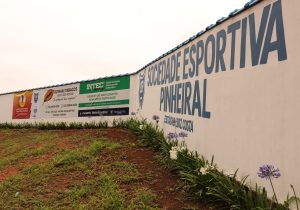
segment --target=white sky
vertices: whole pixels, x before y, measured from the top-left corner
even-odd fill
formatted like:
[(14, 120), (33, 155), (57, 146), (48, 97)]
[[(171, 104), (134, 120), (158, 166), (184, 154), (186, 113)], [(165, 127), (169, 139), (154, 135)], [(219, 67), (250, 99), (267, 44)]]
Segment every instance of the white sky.
[(76, 81), (96, 78), (106, 76), (135, 72), (148, 63), (203, 29), (220, 18), (227, 15), (235, 9), (242, 8), (248, 0), (125, 0), (4, 0), (0, 0), (0, 93)]

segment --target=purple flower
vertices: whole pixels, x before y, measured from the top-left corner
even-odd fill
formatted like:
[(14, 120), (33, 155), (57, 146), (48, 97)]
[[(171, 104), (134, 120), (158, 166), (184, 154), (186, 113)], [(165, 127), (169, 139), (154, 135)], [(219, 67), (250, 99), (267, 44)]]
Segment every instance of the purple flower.
[(188, 134), (184, 132), (181, 132), (177, 135), (180, 135), (178, 136), (183, 138), (188, 136)]
[(257, 173), (260, 178), (270, 179), (275, 178), (279, 178), (281, 176), (280, 172), (278, 168), (276, 170), (275, 167), (272, 165), (264, 165), (260, 167), (259, 168), (259, 172)]
[(158, 115), (153, 115), (152, 119), (153, 117), (153, 121), (154, 119), (158, 124), (158, 122), (160, 118)]
[(171, 124), (174, 125), (175, 125), (176, 121), (174, 117), (171, 121)]
[(167, 137), (169, 140), (176, 139), (177, 139), (178, 136), (177, 133), (169, 132), (167, 136)]

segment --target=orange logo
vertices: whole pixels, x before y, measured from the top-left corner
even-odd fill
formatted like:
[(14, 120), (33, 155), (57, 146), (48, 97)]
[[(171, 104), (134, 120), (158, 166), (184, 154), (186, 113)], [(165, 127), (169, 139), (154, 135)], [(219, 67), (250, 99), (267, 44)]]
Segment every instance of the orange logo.
[(19, 107), (23, 108), (26, 104), (26, 94), (24, 93), (19, 95), (18, 96), (19, 100), (18, 98), (18, 103)]

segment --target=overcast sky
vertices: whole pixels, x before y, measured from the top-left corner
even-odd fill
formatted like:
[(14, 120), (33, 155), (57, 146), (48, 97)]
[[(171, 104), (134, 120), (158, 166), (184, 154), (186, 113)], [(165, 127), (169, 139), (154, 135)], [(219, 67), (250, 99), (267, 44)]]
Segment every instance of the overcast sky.
[(0, 0), (0, 89), (1, 93), (77, 81), (133, 72), (139, 69), (148, 63), (203, 29), (220, 18), (227, 15), (235, 9), (243, 7), (247, 0), (155, 0), (148, 1), (142, 0), (44, 0)]

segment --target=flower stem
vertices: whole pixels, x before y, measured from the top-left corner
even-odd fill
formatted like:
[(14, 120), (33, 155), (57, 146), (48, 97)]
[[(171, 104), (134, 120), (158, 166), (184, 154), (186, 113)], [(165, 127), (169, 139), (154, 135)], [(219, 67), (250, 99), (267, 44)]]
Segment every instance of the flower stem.
[(296, 203), (297, 209), (298, 210), (299, 210), (298, 201), (298, 196), (297, 198), (296, 193), (293, 185), (291, 185), (291, 187), (293, 191)]
[(269, 180), (274, 194), (275, 199), (278, 205), (278, 200), (276, 194), (272, 181), (270, 177), (269, 176)]

